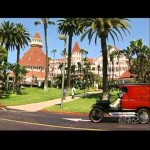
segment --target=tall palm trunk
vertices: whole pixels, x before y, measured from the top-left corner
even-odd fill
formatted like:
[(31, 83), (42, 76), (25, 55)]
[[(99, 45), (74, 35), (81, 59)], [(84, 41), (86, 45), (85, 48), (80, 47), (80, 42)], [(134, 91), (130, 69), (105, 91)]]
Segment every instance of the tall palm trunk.
[(1, 96), (2, 88), (2, 73), (1, 72), (2, 66), (0, 61), (0, 99), (2, 95)]
[(70, 81), (71, 67), (71, 56), (72, 44), (72, 40), (73, 34), (71, 34), (73, 33), (69, 34), (69, 41), (68, 45), (69, 43), (68, 48), (68, 65), (67, 78), (67, 87), (70, 88)]
[[(6, 69), (4, 69), (3, 73), (4, 77), (3, 78), (3, 82), (5, 82), (6, 86), (6, 91), (8, 91), (8, 77)], [(6, 43), (6, 47), (5, 47), (7, 51), (7, 56), (4, 61), (4, 64), (7, 64), (8, 62), (8, 53), (9, 47)]]
[(118, 56), (118, 61), (119, 73), (119, 79), (120, 77), (120, 60)]
[(53, 63), (53, 79), (54, 81), (55, 71), (55, 53), (54, 51)]
[(129, 69), (132, 74), (132, 67), (130, 66), (132, 66), (131, 62), (131, 58), (127, 59), (129, 60), (129, 67), (128, 71)]
[(142, 83), (143, 81), (143, 64), (144, 66), (143, 62), (143, 58), (144, 57), (140, 56), (140, 63), (139, 70), (140, 68), (139, 77), (139, 82)]
[(137, 57), (136, 61), (137, 67), (137, 72), (138, 80), (140, 83), (139, 74), (140, 70), (139, 69), (139, 56), (137, 52), (135, 52), (136, 54), (136, 59)]
[(107, 47), (106, 38), (105, 37), (101, 37), (101, 46), (102, 50), (103, 62), (103, 91), (102, 100), (108, 100), (108, 89), (107, 85), (106, 85), (108, 81), (107, 68), (108, 64), (107, 51)]
[(20, 88), (19, 76), (18, 72), (19, 66), (19, 62), (20, 54), (20, 50), (21, 49), (17, 48), (17, 66), (18, 68), (16, 73), (15, 74), (15, 80), (16, 90), (17, 94), (20, 94), (21, 93)]
[(47, 92), (48, 90), (48, 74), (49, 70), (48, 65), (48, 51), (47, 38), (47, 24), (44, 24), (44, 30), (45, 40), (46, 54), (46, 60), (45, 73), (45, 77), (44, 88), (44, 92)]
[(114, 79), (114, 60), (112, 60), (112, 82)]

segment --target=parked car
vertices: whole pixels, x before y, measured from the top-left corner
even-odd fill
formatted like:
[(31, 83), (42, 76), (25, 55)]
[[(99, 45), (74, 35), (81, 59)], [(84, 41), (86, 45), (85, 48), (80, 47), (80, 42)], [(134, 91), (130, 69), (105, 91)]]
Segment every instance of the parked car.
[(120, 99), (120, 100), (117, 105), (118, 106), (113, 107), (110, 102), (110, 98), (109, 96), (108, 100), (99, 100), (93, 105), (91, 110), (89, 114), (89, 117), (92, 122), (101, 122), (105, 116), (106, 115), (108, 115), (114, 117), (118, 117), (122, 115), (128, 114), (135, 115), (138, 117), (138, 122), (141, 123), (148, 123), (150, 120), (150, 84), (135, 84), (128, 83), (124, 84), (119, 84), (114, 86), (118, 88), (123, 92), (121, 92), (116, 100)]

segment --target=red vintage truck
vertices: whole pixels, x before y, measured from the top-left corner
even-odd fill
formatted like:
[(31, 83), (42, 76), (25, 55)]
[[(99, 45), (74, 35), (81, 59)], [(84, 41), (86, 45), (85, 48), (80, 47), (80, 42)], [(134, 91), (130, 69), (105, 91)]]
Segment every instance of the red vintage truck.
[(106, 114), (112, 116), (112, 117), (116, 117), (127, 114), (130, 116), (130, 114), (133, 115), (133, 114), (137, 116), (140, 123), (148, 123), (150, 120), (150, 85), (149, 83), (145, 84), (147, 83), (135, 84), (128, 83), (124, 84), (120, 84), (113, 86), (119, 88), (120, 92), (121, 91), (119, 95), (118, 93), (118, 98), (115, 100), (118, 101), (115, 106), (111, 104), (109, 99), (107, 100), (99, 100), (93, 105), (91, 110), (89, 114), (89, 117), (92, 122), (101, 122), (103, 118), (104, 118)]

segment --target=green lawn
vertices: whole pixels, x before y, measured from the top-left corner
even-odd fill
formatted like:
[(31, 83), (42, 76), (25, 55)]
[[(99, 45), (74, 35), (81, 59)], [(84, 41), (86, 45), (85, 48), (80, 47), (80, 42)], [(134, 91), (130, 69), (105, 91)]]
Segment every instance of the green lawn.
[[(61, 89), (53, 88), (49, 88), (48, 92), (44, 92), (44, 90), (39, 88), (25, 88), (22, 93), (22, 95), (12, 95), (3, 97), (0, 101), (0, 103), (7, 106), (16, 105), (20, 105), (24, 104), (35, 103), (54, 99), (59, 98), (62, 96), (62, 91)], [(74, 112), (87, 113), (91, 110), (91, 106), (102, 96), (101, 93), (96, 93), (98, 94), (87, 94), (89, 95), (85, 98), (80, 98), (76, 100), (70, 102), (64, 103), (63, 113), (64, 112)], [(43, 110), (54, 111), (62, 111), (59, 104), (54, 106), (48, 107)], [(114, 96), (111, 97), (111, 102), (113, 102), (116, 97), (117, 91), (110, 92), (110, 94)], [(84, 91), (82, 90), (77, 89), (76, 94), (84, 93)], [(69, 90), (67, 90), (67, 94), (68, 96), (71, 95), (71, 91)], [(91, 88), (90, 91), (92, 91)]]
[[(62, 95), (62, 89), (53, 88), (49, 88), (48, 91), (49, 92), (44, 92), (44, 90), (39, 88), (24, 88), (26, 89), (22, 90), (22, 95), (13, 95), (15, 94), (10, 95), (6, 95), (1, 98), (3, 99), (0, 99), (0, 103), (3, 105), (7, 106), (16, 105), (28, 104), (33, 103), (42, 102), (44, 101), (56, 99), (61, 97)], [(83, 90), (77, 90), (77, 94), (83, 93)], [(71, 91), (69, 89), (67, 92), (67, 95), (71, 95)]]
[(49, 107), (47, 107), (43, 110), (49, 111), (53, 111), (68, 112), (76, 112), (85, 113), (89, 113), (90, 109), (91, 111), (91, 106), (95, 103), (98, 98), (99, 100), (100, 94), (91, 94), (85, 98), (80, 98), (70, 102), (64, 103), (64, 106), (63, 110), (61, 110), (60, 105), (56, 105)]
[[(61, 110), (60, 105), (56, 105), (49, 107), (44, 108), (43, 110), (50, 111), (68, 112), (76, 112), (85, 113), (89, 113), (90, 109), (91, 111), (91, 106), (96, 103), (96, 100), (100, 99), (98, 98), (102, 96), (102, 93), (98, 93), (100, 94), (91, 94), (85, 98), (80, 98), (76, 100), (70, 102), (64, 103), (64, 107), (63, 110)], [(117, 97), (117, 95), (118, 91), (112, 91), (110, 92), (111, 96), (110, 102), (113, 103), (114, 101)]]

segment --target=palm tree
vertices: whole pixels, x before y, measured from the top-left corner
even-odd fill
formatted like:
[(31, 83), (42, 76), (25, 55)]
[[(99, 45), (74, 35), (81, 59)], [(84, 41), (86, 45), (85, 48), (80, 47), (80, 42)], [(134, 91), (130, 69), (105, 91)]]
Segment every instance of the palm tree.
[(99, 72), (101, 67), (100, 65), (97, 65), (98, 74), (99, 76)]
[(49, 18), (41, 18), (41, 19), (35, 22), (34, 24), (36, 25), (43, 24), (44, 28), (45, 43), (46, 51), (46, 60), (45, 73), (45, 77), (44, 88), (44, 92), (47, 92), (48, 90), (48, 74), (49, 70), (48, 65), (48, 50), (47, 37), (47, 33), (48, 25), (55, 25), (55, 23), (51, 21), (49, 21)]
[(87, 57), (88, 51), (86, 50), (84, 51), (85, 55), (85, 59)]
[(0, 99), (2, 95), (1, 96), (2, 90), (2, 64), (4, 61), (5, 59), (6, 61), (7, 55), (7, 50), (3, 47), (0, 45)]
[(78, 70), (78, 75), (80, 72), (80, 78), (81, 76), (81, 69), (82, 67), (81, 62), (77, 62)]
[(55, 73), (54, 71), (55, 71), (54, 67), (55, 65), (55, 61), (54, 63), (55, 59), (55, 55), (57, 51), (58, 50), (54, 49), (51, 51), (54, 55), (53, 58), (53, 78)]
[[(4, 20), (4, 22), (0, 24), (0, 32), (1, 44), (7, 51), (7, 56), (4, 61), (4, 65), (7, 66), (8, 58), (8, 51), (14, 49), (14, 44), (15, 40), (14, 42), (15, 32), (15, 24), (13, 23), (11, 23), (8, 21), (5, 22)], [(7, 78), (7, 73), (6, 69), (4, 69), (3, 76), (4, 76), (3, 81), (7, 84), (5, 85), (8, 85)], [(7, 86), (5, 86), (7, 87), (9, 86)]]
[(110, 53), (111, 48), (112, 50), (112, 46), (110, 45), (108, 45), (108, 48), (110, 60), (112, 63), (112, 68), (111, 66), (112, 74), (112, 82), (114, 78), (114, 59), (116, 55), (116, 53), (117, 52), (113, 51)]
[(140, 40), (134, 41), (129, 42), (131, 43), (131, 46), (130, 46), (135, 54), (136, 54), (137, 58), (137, 60), (136, 58), (137, 62), (136, 65), (137, 63), (137, 67), (138, 73), (137, 71), (139, 78), (139, 82), (143, 82), (143, 80), (144, 76), (143, 78), (144, 71), (143, 73), (144, 69), (143, 71), (144, 63), (144, 58), (145, 60), (147, 53), (148, 55), (149, 49), (149, 47), (145, 45), (143, 45), (143, 43), (142, 39), (138, 39)]
[[(16, 32), (15, 24), (13, 23), (11, 23), (8, 21), (5, 22), (5, 20), (3, 24), (2, 22), (0, 25), (0, 30), (1, 44), (7, 51), (8, 52), (11, 48), (11, 50), (14, 49), (14, 42), (15, 44), (14, 38), (16, 34), (15, 30)], [(7, 57), (5, 60), (5, 62), (7, 62), (8, 56)]]
[(68, 49), (68, 60), (67, 67), (68, 65), (67, 78), (67, 87), (70, 88), (70, 80), (71, 68), (71, 64), (72, 48), (72, 41), (73, 35), (74, 35), (78, 36), (81, 32), (82, 34), (82, 28), (80, 28), (79, 23), (77, 18), (65, 18), (57, 21), (59, 22), (58, 25), (58, 32), (61, 34), (67, 35), (69, 36)]
[(132, 49), (130, 45), (129, 47), (126, 48), (128, 49), (123, 49), (123, 51), (129, 62), (129, 69), (128, 69), (132, 74), (132, 66), (131, 68), (132, 64), (132, 58), (134, 54)]
[(83, 65), (83, 58), (85, 50), (84, 49), (80, 49), (81, 57), (82, 67)]
[(117, 58), (118, 62), (119, 74), (119, 78), (120, 76), (120, 68), (121, 70), (120, 65), (120, 57), (122, 53), (122, 51), (115, 51), (115, 54)]
[(59, 63), (58, 68), (59, 69), (61, 70), (61, 74), (62, 76), (62, 71), (63, 63)]
[(103, 94), (102, 98), (103, 100), (107, 100), (108, 98), (108, 85), (107, 87), (108, 82), (107, 75), (108, 77), (107, 70), (108, 63), (107, 52), (107, 40), (109, 36), (109, 34), (112, 38), (115, 45), (115, 39), (114, 35), (115, 35), (118, 41), (120, 41), (119, 40), (118, 36), (116, 32), (118, 32), (120, 35), (123, 40), (123, 38), (121, 32), (122, 30), (126, 35), (126, 31), (130, 32), (129, 31), (128, 28), (131, 27), (128, 22), (129, 20), (125, 18), (87, 18), (89, 19), (84, 19), (82, 20), (84, 23), (86, 31), (84, 33), (81, 38), (81, 42), (85, 37), (87, 35), (88, 35), (89, 43), (89, 45), (91, 41), (94, 34), (96, 34), (95, 39), (95, 45), (97, 42), (97, 38), (99, 38), (100, 39), (102, 52), (103, 58)]
[(71, 68), (71, 74), (72, 72), (71, 81), (72, 81), (71, 86), (74, 84), (75, 84), (76, 78), (76, 65), (72, 65)]
[[(28, 46), (28, 44), (30, 41), (30, 36), (29, 31), (22, 25), (24, 24), (19, 23), (17, 25), (16, 23), (15, 32), (14, 43), (14, 47), (16, 47), (17, 51), (17, 60), (16, 60), (18, 68), (20, 68), (19, 65), (20, 53), (20, 49), (25, 48), (25, 46)], [(18, 92), (16, 93), (20, 92), (20, 88), (18, 87), (20, 87), (18, 75), (19, 75), (17, 71), (15, 75), (16, 77), (16, 79), (15, 84), (19, 86), (17, 87), (16, 85), (16, 89), (19, 89), (15, 91)]]
[(19, 64), (20, 54), (20, 49), (25, 48), (26, 45), (27, 47), (30, 41), (30, 36), (29, 31), (22, 25), (24, 24), (18, 23), (17, 25), (16, 23), (15, 31), (15, 35), (14, 40), (15, 40), (14, 44), (14, 48), (15, 46), (17, 50), (17, 62), (16, 60), (17, 64)]
[(54, 50), (50, 51), (54, 54), (53, 59), (54, 60), (55, 59), (55, 55), (57, 51), (56, 49), (52, 49)]

